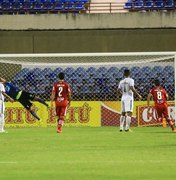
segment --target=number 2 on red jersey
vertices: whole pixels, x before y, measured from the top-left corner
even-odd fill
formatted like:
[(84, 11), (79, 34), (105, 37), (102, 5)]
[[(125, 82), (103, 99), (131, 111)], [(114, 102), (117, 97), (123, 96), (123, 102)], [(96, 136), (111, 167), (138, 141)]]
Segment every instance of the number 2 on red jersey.
[(61, 97), (62, 97), (63, 87), (59, 87), (58, 90), (58, 96)]

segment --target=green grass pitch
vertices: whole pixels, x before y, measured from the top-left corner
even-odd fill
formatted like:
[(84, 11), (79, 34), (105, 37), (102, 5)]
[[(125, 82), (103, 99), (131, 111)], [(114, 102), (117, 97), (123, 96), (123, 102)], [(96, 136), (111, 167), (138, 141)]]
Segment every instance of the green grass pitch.
[(67, 128), (65, 127), (62, 134), (57, 134), (55, 128), (9, 128), (7, 134), (0, 134), (0, 179), (3, 180), (57, 180), (125, 180), (144, 180), (165, 180), (176, 179), (176, 134), (172, 133), (169, 128), (156, 127), (138, 128), (133, 128), (133, 132), (119, 132), (119, 128), (113, 127), (103, 127), (99, 128), (81, 127), (78, 128), (74, 127)]

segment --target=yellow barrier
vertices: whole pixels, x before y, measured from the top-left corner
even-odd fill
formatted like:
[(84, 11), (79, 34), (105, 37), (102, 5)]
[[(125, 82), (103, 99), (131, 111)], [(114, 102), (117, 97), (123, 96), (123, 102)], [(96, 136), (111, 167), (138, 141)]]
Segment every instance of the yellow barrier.
[[(37, 102), (34, 102), (34, 104), (33, 108), (37, 114), (41, 119), (40, 121), (36, 120), (25, 108), (23, 108), (21, 104), (17, 102), (12, 103), (6, 102), (5, 121), (5, 126), (8, 127), (39, 127), (56, 126), (58, 118), (55, 115), (55, 109), (49, 108), (48, 109), (43, 105)], [(100, 119), (101, 112), (100, 114), (100, 102), (96, 102), (90, 101), (86, 102), (82, 101), (76, 102), (76, 101), (71, 103), (71, 107), (68, 109), (67, 114), (65, 121), (65, 126), (81, 126), (100, 127), (101, 124)]]
[[(103, 102), (95, 101), (73, 101), (70, 108), (68, 109), (66, 118), (64, 126), (73, 126), (77, 127), (82, 126), (80, 127), (87, 126), (93, 127), (108, 126), (119, 126), (119, 122), (121, 111), (121, 105), (120, 101), (107, 101)], [(57, 119), (58, 119), (55, 115), (55, 110), (51, 108), (47, 108), (43, 105), (37, 102), (34, 102), (34, 107), (33, 107), (37, 114), (41, 119), (40, 121), (36, 120), (21, 104), (17, 102), (13, 103), (6, 102), (5, 120), (6, 122), (5, 127), (42, 127), (57, 126)], [(156, 117), (154, 108), (152, 108), (149, 116), (147, 113), (147, 101), (135, 101), (133, 114), (131, 126), (143, 126), (154, 125), (159, 124)], [(174, 103), (169, 101), (169, 106), (168, 108), (171, 119), (174, 120), (175, 116), (174, 115)]]

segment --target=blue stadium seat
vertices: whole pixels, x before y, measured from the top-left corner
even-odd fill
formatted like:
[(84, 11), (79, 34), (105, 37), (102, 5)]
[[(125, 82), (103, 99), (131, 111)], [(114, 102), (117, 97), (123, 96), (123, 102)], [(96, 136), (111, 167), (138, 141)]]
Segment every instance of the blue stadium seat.
[(64, 5), (64, 10), (67, 10), (65, 11), (69, 10), (73, 10), (74, 8), (74, 3), (72, 2), (66, 2)]
[(87, 80), (87, 84), (92, 84), (93, 85), (95, 81), (94, 80), (93, 78), (88, 78)]
[(140, 67), (136, 66), (131, 68), (131, 73), (136, 75), (137, 74), (140, 72)]
[(13, 14), (12, 8), (12, 4), (8, 2), (4, 2), (1, 4), (2, 10), (2, 12), (5, 13), (9, 14)]
[(102, 74), (107, 74), (108, 71), (107, 68), (103, 67), (99, 67), (97, 70), (97, 73)]
[(172, 0), (167, 0), (165, 3), (165, 8), (170, 9), (174, 9), (175, 8), (174, 1)]
[(161, 0), (156, 0), (154, 3), (153, 7), (158, 9), (162, 9), (164, 6), (164, 2)]
[(63, 72), (63, 69), (59, 67), (57, 68), (53, 71), (57, 76), (60, 72)]
[(82, 73), (81, 76), (83, 79), (90, 79), (90, 74), (89, 73), (85, 71), (85, 72)]
[(67, 67), (69, 68), (64, 69), (64, 73), (69, 75), (73, 73), (74, 73), (75, 69), (71, 67)]
[(22, 8), (22, 3), (18, 2), (13, 2), (12, 5), (12, 9), (14, 13), (18, 13)]
[(100, 79), (104, 76), (100, 73), (97, 73), (93, 75), (92, 78), (96, 79)]
[(125, 69), (129, 69), (129, 68), (125, 66), (120, 68), (119, 67), (119, 72), (122, 72), (123, 73)]
[(44, 11), (42, 11), (43, 9), (43, 3), (39, 2), (34, 2), (33, 4), (33, 8), (31, 12), (32, 13), (40, 13)]
[(22, 3), (21, 13), (26, 12), (24, 13), (28, 13), (32, 11), (33, 7), (33, 3), (29, 2), (26, 2)]
[(144, 8), (147, 9), (151, 9), (152, 8), (154, 3), (153, 2), (152, 0), (146, 0), (148, 1), (144, 1)]
[(75, 6), (74, 7), (76, 8), (74, 9), (79, 11), (84, 9), (85, 7), (85, 6), (84, 2), (78, 2), (74, 4)]
[(53, 72), (51, 68), (46, 68), (41, 71), (41, 75), (47, 76), (48, 75)]
[(85, 86), (81, 86), (80, 90), (81, 94), (85, 94), (86, 95), (90, 93), (89, 89), (89, 85), (87, 84), (83, 85)]
[(132, 9), (133, 8), (133, 4), (132, 0), (127, 0), (129, 1), (125, 3), (124, 8), (125, 9)]
[(142, 67), (140, 72), (141, 74), (146, 73), (144, 74), (148, 73), (147, 74), (151, 73), (151, 68), (149, 66), (145, 66), (143, 67)]
[(133, 3), (133, 8), (136, 9), (140, 9), (144, 7), (144, 3), (143, 0), (139, 0), (141, 1), (137, 1)]
[(116, 73), (120, 70), (116, 67), (110, 67), (107, 72), (110, 73)]
[(42, 71), (42, 69), (38, 68), (34, 68), (33, 70), (33, 74), (36, 76), (40, 76), (40, 75)]
[(30, 86), (28, 91), (33, 94), (36, 94), (36, 87), (34, 86)]
[(46, 11), (44, 10), (48, 11), (52, 10), (54, 5), (52, 2), (48, 1), (46, 2), (44, 2), (42, 8), (42, 10)]
[(93, 67), (89, 67), (87, 70), (87, 71), (91, 76), (95, 74), (96, 74), (96, 69)]
[(166, 65), (168, 66), (165, 66), (163, 70), (164, 72), (173, 73), (174, 71), (174, 67), (170, 65)]
[(75, 71), (74, 73), (80, 75), (84, 74), (86, 71), (83, 67), (78, 67)]
[(108, 72), (105, 74), (103, 74), (103, 78), (109, 79), (114, 77), (114, 73), (112, 72), (108, 73)]
[(160, 73), (162, 72), (162, 67), (160, 66), (154, 66), (152, 70), (152, 73), (157, 73), (155, 72)]
[(71, 79), (73, 84), (80, 85), (81, 85), (82, 81), (82, 80), (83, 79), (78, 76), (73, 76), (73, 77), (69, 79)]
[(64, 9), (64, 3), (57, 1), (56, 1), (53, 6), (53, 10), (51, 11), (56, 12), (57, 12)]

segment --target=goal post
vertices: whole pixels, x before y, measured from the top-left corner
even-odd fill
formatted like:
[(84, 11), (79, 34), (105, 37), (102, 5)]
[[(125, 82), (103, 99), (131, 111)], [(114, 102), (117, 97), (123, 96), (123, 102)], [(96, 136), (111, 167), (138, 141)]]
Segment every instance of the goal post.
[[(39, 54), (0, 54), (0, 69), (1, 75), (20, 89), (33, 93), (49, 102), (53, 83), (58, 80), (57, 76), (59, 72), (64, 72), (66, 80), (71, 85), (72, 91), (72, 106), (68, 112), (67, 123), (69, 126), (74, 125), (75, 121), (79, 123), (83, 121), (77, 119), (81, 118), (86, 119), (85, 117), (89, 115), (89, 118), (79, 125), (86, 125), (86, 122), (91, 121), (87, 125), (94, 126), (95, 123), (98, 126), (119, 126), (120, 108), (120, 98), (116, 93), (119, 81), (123, 78), (123, 73), (124, 69), (130, 69), (132, 78), (134, 79), (136, 88), (143, 97), (142, 102), (135, 98), (135, 106), (133, 116), (133, 126), (140, 126), (159, 125), (156, 122), (156, 118), (154, 109), (152, 109), (149, 119), (147, 118), (146, 111), (146, 99), (154, 79), (158, 78), (169, 93), (169, 111), (171, 119), (175, 120), (176, 104), (175, 98), (176, 94), (175, 82), (176, 76), (175, 68), (176, 66), (176, 52), (140, 52), (118, 53), (83, 53)], [(13, 104), (7, 103), (6, 121), (9, 122), (8, 118), (13, 118), (8, 115), (9, 108), (14, 109), (18, 106)], [(77, 106), (82, 103), (82, 114), (81, 116)], [(49, 111), (48, 111), (44, 120), (45, 121), (49, 122)], [(44, 108), (36, 106), (39, 110), (45, 112)], [(93, 116), (97, 116), (98, 122), (94, 122)], [(95, 109), (95, 113), (91, 118), (91, 114)], [(23, 121), (25, 121), (26, 116), (23, 116)], [(71, 117), (74, 113), (75, 118)]]

